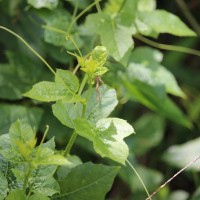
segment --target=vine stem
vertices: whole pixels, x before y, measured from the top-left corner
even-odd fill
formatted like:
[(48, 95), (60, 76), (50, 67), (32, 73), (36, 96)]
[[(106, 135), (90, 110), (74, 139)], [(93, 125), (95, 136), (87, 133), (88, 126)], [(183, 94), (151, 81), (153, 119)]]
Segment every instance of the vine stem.
[(99, 0), (94, 0), (96, 1), (91, 4), (85, 9), (76, 16), (72, 21), (68, 28), (67, 32), (69, 33), (70, 32), (72, 27), (77, 20), (83, 15), (91, 8), (95, 5), (101, 1)]
[(101, 13), (102, 11), (98, 0), (95, 0), (96, 4), (96, 6), (98, 13)]
[(25, 177), (24, 179), (24, 183), (23, 188), (24, 193), (26, 193), (26, 189), (28, 182), (28, 180), (32, 171), (32, 169), (30, 165), (30, 162), (29, 164), (28, 168), (29, 166), (28, 172)]
[(197, 21), (193, 16), (188, 8), (186, 3), (182, 0), (176, 0), (177, 4), (182, 11), (182, 12), (185, 16), (193, 28), (197, 33), (200, 37), (200, 26)]
[(67, 39), (71, 40), (71, 41), (77, 50), (80, 56), (82, 57), (82, 56), (81, 52), (73, 38), (66, 32), (64, 30), (49, 26), (45, 25), (42, 25), (42, 28), (55, 32), (59, 33), (66, 36), (66, 40), (69, 40)]
[(158, 43), (144, 37), (140, 35), (134, 35), (133, 37), (147, 44), (156, 48), (166, 50), (180, 52), (187, 53), (193, 55), (199, 56), (200, 58), (200, 51), (184, 47), (177, 46), (164, 44)]
[(162, 185), (149, 196), (146, 200), (151, 200), (151, 196), (152, 197), (157, 193), (163, 188), (177, 176), (191, 165), (193, 164), (200, 159), (200, 156), (197, 157), (197, 158), (192, 161), (183, 168), (180, 170), (174, 175), (169, 179)]
[[(72, 135), (65, 149), (64, 154), (65, 158), (68, 154), (70, 154), (71, 149), (78, 135), (75, 130), (74, 130)], [(88, 79), (88, 75), (86, 73), (81, 83), (78, 93), (78, 95), (82, 95), (81, 94), (86, 84)], [(82, 115), (83, 118), (85, 114), (84, 109), (83, 108)]]
[(142, 179), (137, 171), (129, 161), (128, 158), (126, 161), (131, 168), (137, 176), (144, 188), (147, 194), (148, 198), (146, 199), (151, 200), (152, 200), (150, 195), (147, 189), (147, 188), (144, 183)]
[(0, 29), (1, 29), (8, 32), (13, 35), (17, 38), (28, 47), (30, 51), (36, 55), (48, 68), (54, 75), (56, 75), (55, 71), (53, 69), (42, 56), (38, 55), (40, 54), (36, 52), (23, 38), (11, 30), (5, 27), (1, 26), (0, 25)]
[(64, 152), (64, 157), (65, 157), (69, 154), (70, 154), (71, 149), (78, 135), (75, 130), (74, 130), (72, 135), (68, 143)]

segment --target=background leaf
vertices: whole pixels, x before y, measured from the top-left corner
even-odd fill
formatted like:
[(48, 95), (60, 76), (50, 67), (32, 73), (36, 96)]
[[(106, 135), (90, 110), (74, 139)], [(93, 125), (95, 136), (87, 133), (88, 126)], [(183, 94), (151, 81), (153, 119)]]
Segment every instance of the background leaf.
[[(139, 19), (154, 31), (159, 34), (160, 33), (169, 33), (178, 36), (195, 36), (196, 34), (195, 32), (190, 29), (176, 16), (164, 10), (153, 10), (155, 11), (147, 12), (139, 12), (138, 15), (137, 15)], [(164, 22), (166, 23), (161, 23)]]
[(43, 114), (43, 110), (41, 108), (35, 107), (26, 107), (22, 105), (18, 105), (12, 104), (14, 105), (6, 104), (1, 104), (0, 107), (0, 114), (1, 112), (0, 119), (0, 134), (3, 134), (8, 133), (9, 128), (12, 123), (19, 119), (24, 123), (27, 123), (30, 124), (33, 128), (34, 126), (36, 131), (39, 127), (39, 124), (41, 120)]
[(39, 0), (28, 0), (28, 3), (33, 6), (33, 7), (38, 9), (41, 8), (45, 8), (52, 9), (56, 8), (58, 4), (58, 0), (41, 0), (43, 1)]
[(144, 155), (148, 151), (159, 144), (163, 138), (164, 134), (164, 121), (162, 117), (154, 114), (146, 114), (141, 117), (134, 123), (134, 127), (135, 131), (137, 134), (136, 136), (132, 136), (127, 138), (126, 141), (128, 145), (131, 152), (135, 155), (139, 156)]
[[(179, 168), (183, 168), (184, 167), (188, 164), (194, 160), (199, 156), (200, 145), (200, 138), (196, 138), (196, 139), (191, 140), (181, 145), (174, 145), (168, 148), (166, 152), (164, 153), (163, 158), (166, 162), (170, 164)], [(199, 162), (193, 164), (186, 170), (190, 170), (199, 171)]]
[(41, 80), (49, 80), (51, 76), (49, 72), (48, 71), (29, 56), (23, 55), (19, 53), (14, 52), (16, 53), (10, 52), (8, 51), (6, 54), (8, 59), (8, 63), (0, 64), (0, 98), (14, 100), (23, 98), (22, 94), (26, 91), (30, 89), (32, 85)]
[[(131, 36), (133, 32), (132, 30), (124, 26), (117, 24), (117, 22), (108, 15), (104, 14), (92, 14), (94, 15), (90, 15), (87, 17), (86, 26), (89, 30), (96, 33), (100, 35), (102, 45), (106, 47), (111, 55), (113, 57), (118, 61), (120, 61), (125, 55), (128, 51), (129, 49), (133, 47), (133, 42)], [(123, 39), (123, 40), (120, 39), (124, 38)]]

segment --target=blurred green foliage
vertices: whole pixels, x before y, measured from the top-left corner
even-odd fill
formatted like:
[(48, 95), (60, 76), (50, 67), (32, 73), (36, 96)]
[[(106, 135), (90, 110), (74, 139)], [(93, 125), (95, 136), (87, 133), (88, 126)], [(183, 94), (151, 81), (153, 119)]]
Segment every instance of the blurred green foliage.
[[(182, 168), (200, 155), (200, 141), (199, 137), (200, 125), (200, 82), (199, 57), (177, 52), (162, 51), (146, 45), (137, 39), (133, 39), (133, 35), (139, 34), (150, 37), (164, 43), (199, 49), (199, 39), (191, 29), (183, 22), (184, 18), (182, 13), (174, 2), (168, 1), (157, 1), (158, 9), (154, 0), (108, 0), (100, 2), (103, 12), (97, 13), (95, 5), (75, 21), (77, 15), (92, 3), (92, 0), (55, 0), (51, 1), (27, 0), (0, 0), (0, 25), (7, 27), (19, 34), (53, 66), (62, 70), (73, 70), (77, 64), (76, 58), (70, 55), (66, 51), (78, 53), (72, 41), (66, 39), (67, 33), (72, 37), (83, 54), (90, 52), (95, 46), (101, 44), (107, 47), (109, 54), (109, 58), (105, 65), (110, 71), (102, 78), (106, 84), (114, 88), (118, 92), (107, 91), (106, 86), (101, 91), (103, 97), (102, 103), (107, 115), (117, 103), (116, 94), (119, 101), (117, 108), (111, 115), (125, 119), (134, 127), (136, 135), (125, 138), (130, 150), (129, 157), (141, 176), (150, 192), (155, 191), (162, 183), (173, 175), (175, 171)], [(0, 29), (0, 134), (7, 134), (11, 123), (19, 119), (23, 122), (29, 123), (38, 131), (40, 140), (46, 124), (51, 125), (47, 138), (54, 136), (57, 147), (63, 149), (71, 134), (70, 116), (66, 121), (62, 121), (62, 117), (60, 112), (58, 117), (62, 124), (53, 116), (58, 108), (62, 112), (62, 106), (70, 109), (74, 104), (55, 103), (52, 113), (51, 103), (44, 103), (26, 98), (22, 95), (40, 81), (55, 84), (53, 76), (43, 64), (18, 40)], [(199, 184), (200, 186), (199, 163), (192, 166), (171, 184), (167, 186), (156, 195), (155, 199), (160, 200), (190, 199), (195, 200), (200, 199)], [(123, 166), (107, 198), (111, 200), (127, 200), (131, 199), (142, 200), (146, 198), (145, 192), (133, 172), (127, 168)], [(82, 138), (78, 138), (77, 142), (72, 152), (80, 156), (83, 161), (92, 161), (107, 163), (111, 163), (111, 161), (97, 157), (92, 148)], [(70, 171), (69, 178), (63, 181), (63, 186), (70, 184), (69, 180), (76, 181), (77, 173), (84, 173), (84, 165), (78, 167), (78, 171)], [(197, 0), (186, 3), (196, 18), (200, 18), (198, 11), (200, 4)], [(95, 119), (105, 116), (95, 112), (96, 106), (95, 102), (90, 102), (87, 114), (91, 114)], [(77, 90), (79, 82), (73, 85), (76, 80), (70, 85), (73, 90)], [(81, 123), (77, 123), (77, 127), (81, 129)], [(93, 164), (84, 164), (90, 166), (93, 171)], [(66, 123), (70, 124), (69, 128), (65, 128)], [(101, 173), (101, 165), (98, 169)], [(117, 170), (113, 168), (115, 175)], [(78, 77), (82, 75), (78, 72)]]

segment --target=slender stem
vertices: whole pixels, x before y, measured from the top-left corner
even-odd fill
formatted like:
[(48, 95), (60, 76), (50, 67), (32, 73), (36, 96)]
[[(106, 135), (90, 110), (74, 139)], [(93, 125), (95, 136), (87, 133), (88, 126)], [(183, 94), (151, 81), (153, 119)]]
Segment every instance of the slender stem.
[(75, 6), (73, 13), (72, 20), (76, 17), (78, 9), (79, 1), (80, 0), (77, 0)]
[(200, 51), (184, 47), (176, 46), (172, 45), (168, 45), (155, 42), (140, 35), (134, 35), (133, 37), (147, 44), (156, 48), (166, 50), (180, 52), (187, 53), (193, 55), (199, 56), (200, 58)]
[(32, 186), (32, 184), (27, 195), (27, 200), (28, 200), (31, 194), (33, 189)]
[(68, 31), (66, 32), (70, 33), (72, 27), (77, 20), (89, 10), (95, 5), (98, 4), (96, 3), (100, 1), (101, 0), (97, 0), (91, 4), (76, 16), (72, 21), (68, 28)]
[(196, 189), (199, 187), (199, 182), (200, 184), (199, 179), (199, 174), (196, 173), (198, 172), (192, 171), (192, 174), (195, 185)]
[(99, 14), (100, 12), (101, 14), (102, 10), (101, 8), (98, 0), (95, 0), (96, 4), (96, 7)]
[[(56, 73), (51, 66), (47, 63), (43, 57), (39, 55), (40, 54), (36, 52), (23, 38), (11, 30), (5, 27), (1, 26), (0, 25), (0, 29), (4, 30), (15, 36), (17, 38), (29, 48), (29, 50), (35, 54), (48, 68), (52, 73), (62, 81), (62, 78), (56, 74)], [(70, 90), (69, 89), (67, 85), (65, 83), (65, 87), (69, 90), (68, 91), (73, 94), (74, 93)]]
[(23, 38), (11, 30), (5, 27), (1, 26), (0, 25), (0, 29), (4, 30), (15, 36), (17, 38), (29, 48), (29, 50), (35, 54), (48, 68), (54, 75), (56, 74), (52, 67), (45, 61), (45, 59), (36, 52)]
[(85, 74), (80, 86), (78, 93), (78, 95), (82, 95), (81, 94), (86, 84), (88, 79), (88, 75), (86, 74)]
[(71, 35), (64, 31), (64, 30), (49, 26), (46, 25), (42, 25), (42, 28), (55, 32), (65, 35), (67, 41), (69, 39), (70, 41), (71, 39), (71, 41), (77, 50), (80, 56), (82, 57), (82, 55), (80, 49), (79, 50), (78, 46), (72, 37)]
[(197, 157), (197, 158), (193, 160), (189, 163), (183, 168), (180, 170), (169, 179), (162, 185), (150, 195), (151, 196), (147, 198), (146, 200), (150, 200), (151, 198), (150, 197), (152, 197), (156, 194), (170, 182), (182, 172), (190, 166), (196, 162), (200, 159), (200, 156)]
[(28, 172), (25, 176), (23, 188), (24, 193), (26, 193), (26, 189), (30, 175), (32, 171), (32, 169), (30, 165), (30, 162), (29, 164), (28, 168), (29, 166)]
[(133, 166), (128, 160), (128, 158), (126, 161), (134, 172), (137, 176), (144, 188), (147, 194), (149, 200), (152, 200), (150, 195), (142, 179), (136, 170)]
[(44, 133), (43, 137), (39, 145), (40, 147), (42, 145), (44, 141), (49, 130), (49, 125), (46, 125), (46, 129)]
[(75, 130), (74, 131), (70, 139), (64, 152), (64, 157), (65, 157), (69, 154), (70, 154), (71, 149), (78, 135)]
[(176, 1), (178, 5), (182, 11), (182, 12), (185, 16), (193, 28), (197, 33), (200, 37), (200, 26), (197, 21), (193, 16), (188, 8), (186, 3), (182, 0), (176, 0)]
[(117, 13), (120, 13), (123, 7), (127, 0), (123, 0), (123, 2), (121, 4), (119, 9)]
[[(64, 156), (68, 156), (66, 155), (70, 154), (71, 149), (78, 135), (75, 130), (74, 131), (68, 143), (64, 152)], [(82, 95), (81, 94), (87, 82), (88, 76), (86, 73), (81, 83), (78, 93), (78, 95)], [(82, 111), (82, 117), (84, 112), (85, 111)]]
[(92, 86), (92, 84), (90, 84), (89, 87), (86, 98), (86, 103), (84, 104), (83, 105), (82, 118), (86, 117), (85, 116), (87, 106), (89, 97), (90, 97)]
[(78, 70), (80, 66), (81, 65), (77, 64), (73, 71), (73, 75), (74, 73), (75, 75)]

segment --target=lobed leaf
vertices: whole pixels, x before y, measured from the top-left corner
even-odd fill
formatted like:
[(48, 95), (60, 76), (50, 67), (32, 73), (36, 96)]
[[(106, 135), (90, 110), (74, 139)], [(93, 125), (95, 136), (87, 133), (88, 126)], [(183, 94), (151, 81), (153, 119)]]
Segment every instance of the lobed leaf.
[(65, 103), (61, 101), (57, 101), (52, 107), (52, 110), (55, 117), (64, 125), (71, 128), (74, 128), (74, 124), (73, 120), (79, 117), (81, 117), (82, 113), (82, 105), (78, 104)]
[(80, 135), (93, 142), (93, 144), (95, 151), (103, 157), (107, 157), (113, 160), (122, 164), (125, 164), (125, 162), (128, 156), (129, 151), (128, 147), (124, 141), (123, 140), (124, 138), (128, 136), (134, 132), (134, 130), (131, 125), (130, 125), (124, 120), (116, 118), (105, 118), (107, 119), (103, 119), (99, 120), (96, 124), (96, 127), (85, 119), (75, 119), (74, 121), (75, 129), (79, 135)]
[(26, 161), (30, 160), (30, 155), (32, 152), (36, 144), (36, 141), (35, 134), (32, 129), (30, 125), (22, 123), (21, 122), (19, 119), (18, 121), (17, 121), (11, 125), (9, 132), (12, 148), (14, 148)]
[(72, 101), (73, 102), (77, 100), (78, 98), (76, 94), (75, 94), (78, 90), (79, 86), (79, 82), (77, 78), (74, 74), (69, 71), (58, 69), (56, 72), (55, 78), (55, 82), (43, 81), (38, 83), (34, 85), (32, 89), (24, 94), (24, 96), (35, 99), (41, 101), (47, 102), (54, 101), (63, 100), (68, 102)]
[[(86, 109), (86, 118), (93, 123), (95, 123), (100, 119), (108, 117), (117, 105), (118, 103), (116, 91), (112, 88), (111, 88), (106, 85), (102, 85), (99, 89), (100, 95), (100, 100), (98, 100), (98, 93), (96, 89), (94, 88), (91, 90)], [(87, 95), (88, 91), (85, 91), (82, 96), (83, 96), (84, 99)]]
[(106, 14), (92, 14), (87, 17), (86, 23), (86, 27), (91, 31), (96, 33), (100, 35), (102, 45), (106, 47), (111, 55), (112, 56), (118, 61), (122, 59), (128, 51), (129, 49), (133, 47), (133, 43), (132, 36), (133, 30), (130, 29), (122, 25), (120, 25), (113, 19), (108, 15)]
[(41, 101), (48, 102), (60, 100), (69, 97), (67, 98), (71, 98), (68, 96), (70, 96), (69, 92), (64, 85), (56, 83), (44, 81), (43, 81), (34, 85), (32, 89), (24, 94), (24, 96)]
[(66, 87), (67, 87), (67, 89), (74, 93), (76, 93), (78, 91), (79, 87), (79, 80), (71, 71), (67, 70), (58, 69), (56, 70), (55, 83), (62, 84)]

